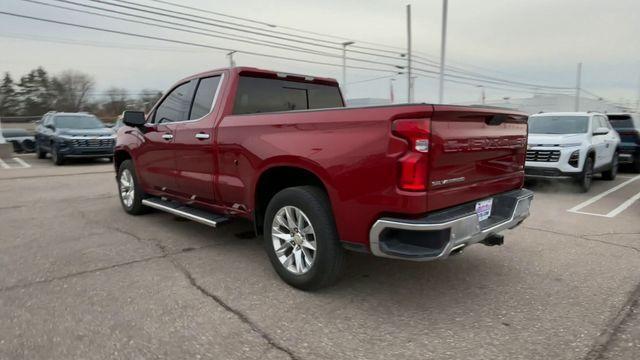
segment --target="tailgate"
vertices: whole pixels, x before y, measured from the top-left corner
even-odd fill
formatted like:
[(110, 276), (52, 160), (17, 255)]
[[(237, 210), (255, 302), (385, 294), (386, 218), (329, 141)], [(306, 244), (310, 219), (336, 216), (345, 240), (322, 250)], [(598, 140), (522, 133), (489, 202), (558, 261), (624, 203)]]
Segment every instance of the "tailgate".
[(454, 106), (436, 106), (431, 122), (431, 136), (428, 205), (433, 210), (487, 197), (521, 187), (524, 179), (524, 165), (526, 153), (527, 131), (527, 116), (518, 112), (502, 109), (495, 109)]

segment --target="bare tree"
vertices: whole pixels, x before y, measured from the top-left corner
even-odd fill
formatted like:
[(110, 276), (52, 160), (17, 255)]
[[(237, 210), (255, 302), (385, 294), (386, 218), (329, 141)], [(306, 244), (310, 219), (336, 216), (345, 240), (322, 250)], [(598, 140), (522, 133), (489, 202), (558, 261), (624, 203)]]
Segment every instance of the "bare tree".
[(59, 111), (66, 111), (75, 112), (83, 110), (87, 103), (90, 93), (93, 89), (95, 84), (94, 79), (89, 75), (73, 70), (67, 70), (52, 79), (52, 86), (55, 97), (54, 107)]
[(105, 93), (107, 100), (102, 106), (104, 112), (110, 116), (114, 116), (119, 114), (126, 110), (132, 101), (129, 97), (127, 90), (122, 88), (112, 87), (105, 91)]

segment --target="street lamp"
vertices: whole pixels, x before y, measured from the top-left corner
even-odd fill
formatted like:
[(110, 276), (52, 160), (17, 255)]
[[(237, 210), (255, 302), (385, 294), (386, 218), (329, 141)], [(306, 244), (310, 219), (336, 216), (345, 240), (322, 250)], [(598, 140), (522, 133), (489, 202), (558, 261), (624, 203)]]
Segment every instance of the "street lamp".
[(346, 97), (347, 90), (346, 77), (346, 47), (355, 43), (354, 41), (348, 41), (342, 43), (343, 50), (342, 55), (342, 75), (343, 93), (343, 97), (347, 98)]

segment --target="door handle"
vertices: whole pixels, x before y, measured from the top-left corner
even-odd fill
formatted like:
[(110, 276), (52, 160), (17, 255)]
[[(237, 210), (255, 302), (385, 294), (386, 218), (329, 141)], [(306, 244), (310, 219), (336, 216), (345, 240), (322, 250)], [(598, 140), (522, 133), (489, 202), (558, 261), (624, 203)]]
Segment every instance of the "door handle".
[(196, 135), (195, 133), (195, 138), (202, 140), (207, 139), (211, 138), (210, 137), (210, 135), (206, 133), (197, 133)]
[(162, 138), (166, 140), (170, 140), (173, 139), (173, 135), (171, 134), (165, 133), (167, 134), (163, 134), (162, 137)]

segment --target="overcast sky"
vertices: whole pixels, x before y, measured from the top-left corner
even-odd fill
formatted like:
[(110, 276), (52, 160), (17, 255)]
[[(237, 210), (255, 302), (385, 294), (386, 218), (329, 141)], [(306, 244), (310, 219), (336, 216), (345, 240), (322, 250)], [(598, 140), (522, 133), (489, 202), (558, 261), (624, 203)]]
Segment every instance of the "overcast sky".
[[(452, 65), (489, 76), (536, 84), (571, 87), (575, 85), (576, 63), (583, 62), (583, 87), (612, 100), (635, 102), (638, 92), (640, 73), (640, 0), (449, 0), (449, 14), (447, 61)], [(54, 73), (67, 69), (75, 69), (94, 75), (99, 91), (114, 86), (127, 88), (134, 92), (144, 88), (164, 89), (180, 78), (204, 70), (227, 66), (226, 51), (200, 48), (16, 18), (0, 14), (0, 72), (7, 71), (16, 77), (39, 65)], [(170, 0), (192, 6), (241, 17), (248, 17), (274, 24), (353, 39), (358, 46), (377, 47), (361, 41), (371, 42), (401, 48), (406, 48), (406, 4), (412, 4), (414, 50), (435, 59), (439, 57), (442, 0), (401, 1), (383, 0), (232, 0)], [(340, 64), (340, 58), (323, 57), (135, 24), (52, 8), (17, 0), (0, 0), (0, 11), (10, 12), (227, 48)], [(236, 55), (237, 64), (341, 79), (341, 68), (241, 54)], [(349, 97), (389, 98), (390, 78), (358, 83), (348, 86)], [(479, 101), (480, 89), (473, 85), (446, 83), (445, 102)], [(437, 102), (437, 80), (419, 77), (416, 81), (416, 101)], [(384, 76), (389, 73), (348, 69), (348, 83)], [(488, 99), (531, 96), (525, 92), (486, 89)], [(396, 100), (406, 98), (406, 76), (400, 75), (394, 83)], [(390, 66), (349, 61), (348, 64), (390, 70)], [(136, 3), (168, 8), (172, 7), (147, 0), (141, 0)], [(340, 50), (298, 45), (340, 55)], [(87, 0), (72, 0), (95, 6), (117, 8)], [(42, 2), (74, 7), (54, 0), (37, 0)], [(261, 26), (226, 18), (241, 25)], [(394, 62), (392, 59), (376, 58), (381, 62)], [(348, 54), (353, 57), (368, 57), (360, 54)], [(286, 29), (269, 28), (277, 31), (290, 32)]]

